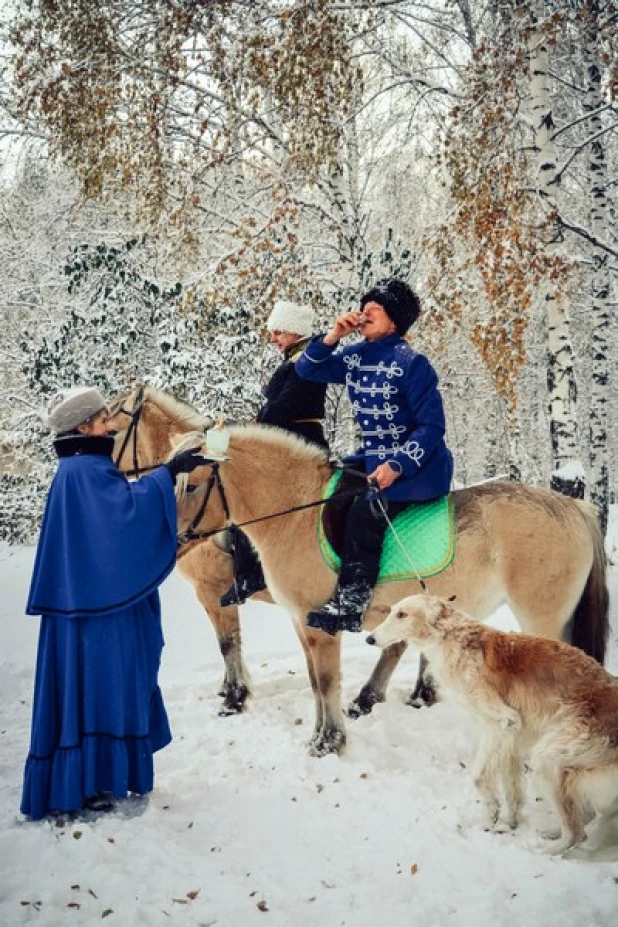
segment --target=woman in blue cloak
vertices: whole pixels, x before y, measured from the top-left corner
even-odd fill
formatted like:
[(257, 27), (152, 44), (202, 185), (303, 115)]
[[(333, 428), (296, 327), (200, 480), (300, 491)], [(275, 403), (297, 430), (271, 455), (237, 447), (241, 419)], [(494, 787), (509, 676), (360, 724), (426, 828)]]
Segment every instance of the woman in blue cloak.
[(112, 798), (125, 798), (130, 793), (145, 794), (153, 789), (154, 771), (153, 754), (172, 740), (158, 679), (163, 640), (158, 588), (174, 567), (176, 558), (176, 503), (173, 486), (177, 473), (191, 471), (204, 460), (193, 450), (183, 452), (136, 483), (130, 483), (112, 461), (114, 438), (108, 431), (105, 402), (98, 389), (78, 387), (61, 392), (51, 402), (47, 418), (59, 460), (46, 502), (26, 611), (29, 615), (41, 615), (34, 690), (30, 751), (26, 762), (20, 811), (35, 821), (51, 813), (75, 812), (85, 807), (110, 808)]

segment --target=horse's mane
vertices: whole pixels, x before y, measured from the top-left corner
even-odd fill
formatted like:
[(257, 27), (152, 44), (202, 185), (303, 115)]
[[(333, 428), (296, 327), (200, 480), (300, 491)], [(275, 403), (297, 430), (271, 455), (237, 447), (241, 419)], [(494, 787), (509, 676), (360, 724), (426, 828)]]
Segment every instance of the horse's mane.
[(310, 443), (293, 433), (280, 428), (262, 424), (233, 425), (228, 428), (232, 439), (235, 435), (250, 440), (254, 439), (277, 446), (292, 453), (295, 457), (301, 457), (308, 461), (313, 461), (319, 463), (326, 463), (328, 459), (326, 451), (318, 445)]
[(144, 388), (144, 401), (148, 400), (159, 408), (169, 417), (179, 424), (187, 427), (194, 431), (202, 431), (211, 426), (213, 420), (202, 415), (189, 404), (153, 386), (149, 385)]

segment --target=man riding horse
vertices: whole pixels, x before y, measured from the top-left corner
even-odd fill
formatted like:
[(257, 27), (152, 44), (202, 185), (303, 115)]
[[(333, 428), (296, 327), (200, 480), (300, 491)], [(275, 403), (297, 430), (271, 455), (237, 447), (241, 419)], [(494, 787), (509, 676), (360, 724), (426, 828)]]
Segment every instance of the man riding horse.
[[(296, 371), (296, 362), (310, 338), (313, 330), (313, 313), (311, 309), (288, 301), (280, 300), (275, 302), (267, 323), (271, 344), (275, 345), (284, 358), (263, 390), (265, 400), (256, 417), (257, 423), (279, 427), (328, 450), (328, 446), (323, 430), (326, 384), (302, 382)], [(265, 588), (264, 577), (259, 559), (245, 534), (236, 529), (234, 541), (235, 569), (235, 582), (221, 598), (220, 603), (223, 607), (243, 603), (248, 597)]]
[[(346, 383), (363, 444), (352, 460), (363, 466), (369, 481), (380, 489), (388, 503), (389, 519), (405, 509), (413, 502), (427, 501), (448, 493), (453, 471), (453, 458), (445, 442), (445, 418), (436, 372), (426, 357), (414, 349), (403, 337), (420, 314), (420, 299), (404, 281), (393, 278), (380, 282), (361, 298), (361, 311), (350, 311), (339, 316), (330, 331), (311, 340), (296, 363), (297, 376), (315, 383)], [(325, 605), (309, 613), (307, 625), (333, 634), (343, 630), (361, 631), (363, 613), (370, 600), (378, 574), (383, 539), (388, 523), (382, 508), (371, 505), (373, 492), (369, 491), (358, 496), (353, 503), (346, 521), (341, 569), (335, 593)], [(364, 337), (339, 351), (334, 350), (342, 338), (359, 331)]]

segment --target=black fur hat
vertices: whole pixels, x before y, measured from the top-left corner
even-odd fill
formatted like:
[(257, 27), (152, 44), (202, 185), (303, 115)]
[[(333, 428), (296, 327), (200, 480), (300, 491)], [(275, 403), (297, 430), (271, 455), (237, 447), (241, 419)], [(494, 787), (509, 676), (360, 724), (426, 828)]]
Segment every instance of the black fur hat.
[(399, 335), (403, 336), (417, 319), (420, 313), (420, 300), (408, 284), (396, 278), (389, 278), (378, 281), (375, 286), (361, 298), (361, 309), (369, 302), (375, 302), (382, 306), (395, 325)]

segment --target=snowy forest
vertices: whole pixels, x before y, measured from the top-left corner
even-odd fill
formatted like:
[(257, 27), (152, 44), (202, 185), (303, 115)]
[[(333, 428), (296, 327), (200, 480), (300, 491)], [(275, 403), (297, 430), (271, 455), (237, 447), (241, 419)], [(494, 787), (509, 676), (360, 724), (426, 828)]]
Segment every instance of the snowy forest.
[[(410, 338), (439, 370), (459, 486), (498, 476), (546, 485), (593, 500), (604, 527), (618, 488), (615, 465), (618, 454), (618, 217), (618, 3), (613, 0), (207, 0), (11, 0), (0, 15), (0, 307), (3, 314), (0, 383), (0, 538), (16, 543), (33, 540), (53, 465), (50, 443), (39, 413), (59, 386), (94, 383), (109, 397), (139, 381), (162, 387), (209, 414), (240, 422), (254, 418), (263, 383), (277, 362), (263, 329), (274, 299), (282, 298), (312, 305), (322, 328), (381, 278), (394, 275), (407, 279), (422, 297), (423, 313)], [(347, 451), (354, 439), (347, 400), (332, 390), (328, 428), (335, 451)]]

